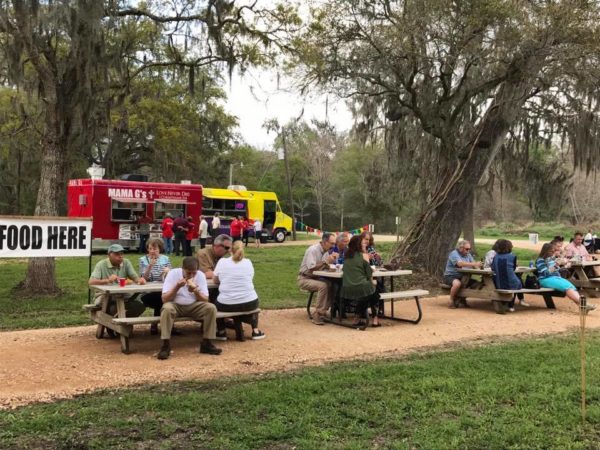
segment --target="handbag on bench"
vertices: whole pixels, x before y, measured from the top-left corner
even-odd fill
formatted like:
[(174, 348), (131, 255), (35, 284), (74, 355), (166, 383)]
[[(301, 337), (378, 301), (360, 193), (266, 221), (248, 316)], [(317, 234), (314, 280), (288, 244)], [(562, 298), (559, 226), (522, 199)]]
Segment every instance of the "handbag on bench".
[(540, 285), (538, 280), (536, 276), (532, 274), (530, 274), (526, 276), (524, 283), (524, 288), (529, 289), (540, 289)]

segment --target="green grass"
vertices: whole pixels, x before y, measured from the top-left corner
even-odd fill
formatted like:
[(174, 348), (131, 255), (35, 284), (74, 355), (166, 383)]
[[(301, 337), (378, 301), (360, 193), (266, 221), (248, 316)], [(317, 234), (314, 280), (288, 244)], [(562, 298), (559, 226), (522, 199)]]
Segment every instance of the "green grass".
[[(25, 277), (27, 264), (23, 261), (4, 260), (1, 265), (0, 276), (0, 330), (59, 327), (90, 324), (89, 317), (80, 309), (87, 301), (88, 260), (84, 258), (64, 258), (56, 260), (58, 284), (64, 293), (56, 298), (43, 297), (23, 299), (11, 289)], [(306, 303), (306, 294), (300, 291), (296, 282), (298, 268), (306, 248), (305, 246), (275, 246), (267, 248), (256, 249), (249, 246), (246, 256), (251, 259), (255, 267), (255, 287), (259, 295), (261, 309), (276, 309), (296, 307), (304, 307)], [(431, 279), (417, 274), (400, 279), (398, 286), (403, 289), (419, 287), (435, 291), (436, 282), (430, 287)], [(536, 252), (528, 250), (513, 249), (521, 265), (527, 265), (531, 259), (535, 260)], [(385, 259), (391, 252), (394, 243), (380, 243), (377, 248)], [(476, 245), (478, 258), (481, 259), (492, 245)], [(126, 255), (137, 269), (138, 254), (130, 253)], [(173, 267), (180, 267), (182, 257), (172, 257)], [(105, 255), (93, 255), (93, 265)]]
[(289, 373), (202, 382), (187, 382), (107, 391), (49, 404), (39, 404), (0, 413), (0, 448), (87, 448), (92, 449), (131, 448), (284, 449), (354, 449), (375, 448), (398, 449), (521, 449), (538, 448), (585, 449), (598, 448), (600, 417), (600, 377), (596, 371), (600, 354), (600, 336), (593, 333), (588, 346), (588, 422), (583, 424), (580, 416), (579, 361), (578, 342), (575, 335), (474, 348), (464, 348), (401, 359), (336, 364)]
[[(527, 266), (531, 260), (535, 261), (538, 255), (538, 251), (517, 248), (513, 248), (512, 253), (516, 255), (519, 266)], [(478, 244), (476, 243), (475, 247), (476, 251), (477, 259), (480, 261), (491, 248), (491, 244)]]
[[(11, 290), (25, 277), (27, 265), (24, 261), (3, 260), (1, 265), (0, 276), (0, 330), (73, 326), (90, 323), (89, 317), (80, 309), (87, 301), (88, 260), (84, 258), (63, 258), (56, 261), (58, 283), (63, 292), (61, 296), (56, 298), (44, 297), (25, 299), (19, 298), (18, 293)], [(301, 307), (306, 304), (306, 294), (299, 290), (296, 281), (299, 266), (306, 248), (305, 246), (275, 246), (267, 248), (256, 249), (249, 246), (246, 255), (252, 260), (255, 267), (255, 287), (259, 295), (261, 308), (270, 309)], [(125, 256), (132, 262), (137, 270), (139, 254), (130, 253)], [(182, 257), (170, 258), (174, 267), (181, 266)], [(392, 244), (384, 243), (380, 247), (384, 254), (390, 251)], [(106, 255), (94, 255), (92, 266), (99, 260)]]
[(538, 233), (540, 241), (548, 241), (553, 240), (554, 236), (561, 235), (568, 241), (576, 231), (586, 232), (588, 230), (581, 227), (578, 228), (560, 223), (537, 223), (526, 226), (510, 223), (502, 223), (494, 226), (486, 227), (480, 229), (476, 231), (476, 237), (493, 238), (517, 239), (526, 240), (529, 233)]

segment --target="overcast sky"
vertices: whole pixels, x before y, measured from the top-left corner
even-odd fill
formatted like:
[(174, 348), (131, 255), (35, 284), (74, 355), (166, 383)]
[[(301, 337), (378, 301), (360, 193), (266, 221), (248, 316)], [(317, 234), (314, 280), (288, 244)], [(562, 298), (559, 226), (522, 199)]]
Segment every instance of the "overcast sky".
[(274, 132), (268, 133), (263, 127), (263, 123), (268, 119), (277, 118), (280, 124), (286, 124), (290, 119), (298, 117), (304, 108), (302, 119), (307, 122), (314, 118), (321, 120), (327, 119), (340, 131), (348, 131), (352, 125), (352, 116), (343, 101), (337, 101), (333, 96), (314, 95), (304, 98), (290, 89), (291, 81), (280, 78), (278, 89), (276, 72), (253, 70), (247, 72), (244, 77), (234, 74), (231, 83), (227, 80), (225, 87), (228, 98), (225, 108), (230, 113), (238, 117), (239, 121), (238, 131), (247, 143), (264, 150), (271, 150), (275, 136)]

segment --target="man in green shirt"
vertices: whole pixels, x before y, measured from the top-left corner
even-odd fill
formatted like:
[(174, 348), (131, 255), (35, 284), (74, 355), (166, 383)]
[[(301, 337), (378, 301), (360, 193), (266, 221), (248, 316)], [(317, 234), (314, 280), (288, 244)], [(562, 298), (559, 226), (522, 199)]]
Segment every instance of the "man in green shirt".
[[(145, 279), (137, 274), (129, 260), (124, 259), (123, 254), (124, 250), (122, 246), (118, 244), (112, 244), (108, 249), (108, 257), (98, 262), (93, 271), (88, 282), (89, 285), (100, 285), (117, 284), (119, 278), (127, 278), (140, 285), (145, 284)], [(145, 311), (145, 305), (135, 296), (131, 296), (125, 299), (126, 317), (138, 317)], [(109, 294), (102, 293), (97, 293), (95, 299), (95, 304), (101, 304)], [(116, 312), (116, 305), (113, 300), (108, 306), (107, 313), (113, 316)]]

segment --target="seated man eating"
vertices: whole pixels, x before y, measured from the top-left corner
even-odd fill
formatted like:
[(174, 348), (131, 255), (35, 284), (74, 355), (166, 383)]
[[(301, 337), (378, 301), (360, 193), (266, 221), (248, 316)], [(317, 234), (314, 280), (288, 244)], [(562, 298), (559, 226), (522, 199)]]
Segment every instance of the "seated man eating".
[(211, 341), (215, 339), (216, 333), (216, 320), (217, 310), (215, 306), (208, 301), (208, 291), (206, 279), (203, 273), (198, 270), (198, 260), (194, 257), (184, 257), (181, 268), (170, 270), (165, 279), (162, 292), (163, 306), (161, 310), (160, 323), (162, 346), (156, 358), (163, 360), (169, 358), (171, 349), (170, 344), (171, 331), (175, 318), (184, 316), (203, 322), (203, 339), (200, 345), (199, 352), (218, 356), (222, 350), (213, 345)]
[(481, 262), (476, 262), (470, 252), (471, 248), (471, 243), (465, 239), (458, 242), (457, 247), (449, 255), (444, 274), (444, 283), (451, 287), (450, 294), (450, 303), (449, 307), (453, 309), (458, 307), (460, 303), (463, 307), (468, 307), (465, 299), (460, 301), (457, 299), (457, 295), (463, 285), (461, 281), (462, 275), (457, 269), (464, 268), (481, 268)]
[[(130, 261), (124, 258), (124, 248), (118, 244), (111, 244), (108, 249), (108, 257), (98, 262), (90, 276), (88, 283), (90, 285), (104, 285), (117, 284), (119, 278), (127, 278), (140, 285), (145, 284), (146, 280), (138, 275), (135, 271)], [(145, 311), (145, 305), (135, 296), (127, 295), (125, 301), (126, 317), (138, 317)], [(109, 294), (98, 292), (95, 297), (95, 304), (99, 305), (109, 298)], [(111, 315), (115, 315), (117, 311), (116, 303), (113, 299), (107, 306), (107, 313)], [(107, 331), (111, 337), (115, 334), (109, 328)]]

